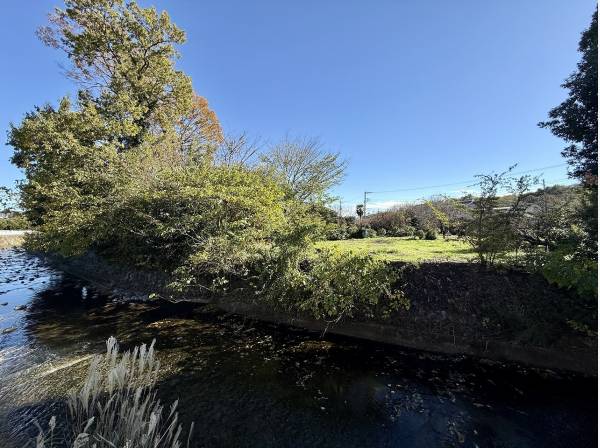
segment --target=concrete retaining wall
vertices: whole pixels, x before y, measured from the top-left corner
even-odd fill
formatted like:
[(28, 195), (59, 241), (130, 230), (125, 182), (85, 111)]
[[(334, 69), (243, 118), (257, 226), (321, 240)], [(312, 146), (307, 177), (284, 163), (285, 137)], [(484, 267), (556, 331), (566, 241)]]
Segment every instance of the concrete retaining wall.
[[(511, 279), (508, 273), (477, 273), (477, 268), (460, 265), (452, 266), (447, 264), (441, 267), (432, 265), (414, 269), (412, 275), (402, 280), (409, 282), (408, 290), (412, 292), (412, 310), (401, 312), (388, 322), (348, 321), (327, 327), (325, 323), (303, 316), (291, 316), (274, 310), (264, 304), (228, 297), (204, 297), (184, 296), (175, 299), (203, 303), (210, 303), (224, 311), (243, 315), (260, 320), (298, 327), (322, 333), (326, 330), (331, 333), (422, 350), (447, 354), (463, 354), (501, 361), (513, 361), (545, 368), (569, 370), (597, 376), (597, 345), (594, 338), (586, 338), (570, 333), (546, 346), (521, 342), (523, 330), (514, 331), (504, 338), (493, 337), (477, 326), (490, 325), (474, 307), (480, 306), (487, 310), (487, 301), (494, 300), (494, 294), (500, 293), (507, 302), (497, 306), (513, 308), (530, 295), (526, 290), (523, 297), (504, 297), (512, 292), (509, 286), (498, 292), (498, 283), (513, 281), (513, 287), (522, 289), (531, 281), (526, 277)], [(47, 257), (51, 264), (68, 273), (84, 279), (121, 300), (149, 300), (149, 294), (165, 292), (166, 276), (159, 273), (138, 271), (109, 263), (91, 253), (82, 257), (66, 259), (58, 256)], [(566, 299), (559, 293), (549, 288), (549, 292), (537, 291), (548, 304)], [(458, 284), (456, 292), (448, 292), (451, 283)], [(559, 322), (560, 331), (568, 333), (568, 329)], [(540, 286), (532, 280), (532, 288), (539, 290)], [(485, 305), (478, 305), (483, 298)], [(473, 294), (480, 294), (475, 300)]]

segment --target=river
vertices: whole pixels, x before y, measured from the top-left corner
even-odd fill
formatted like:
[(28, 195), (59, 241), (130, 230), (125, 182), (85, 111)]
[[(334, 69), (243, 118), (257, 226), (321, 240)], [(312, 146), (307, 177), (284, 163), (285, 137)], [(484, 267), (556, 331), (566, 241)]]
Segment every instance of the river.
[(2, 250), (0, 256), (0, 447), (20, 446), (37, 433), (33, 421), (46, 422), (67, 392), (81, 383), (91, 355), (104, 352), (106, 338), (114, 335), (125, 348), (155, 339), (163, 374), (158, 386), (161, 399), (168, 403), (178, 398), (180, 415), (185, 424), (195, 421), (194, 447), (507, 447), (596, 447), (597, 435), (597, 378), (464, 357), (449, 357), (345, 338), (319, 335), (285, 327), (248, 320), (195, 304), (119, 303), (81, 281), (50, 268), (40, 259), (21, 250)]

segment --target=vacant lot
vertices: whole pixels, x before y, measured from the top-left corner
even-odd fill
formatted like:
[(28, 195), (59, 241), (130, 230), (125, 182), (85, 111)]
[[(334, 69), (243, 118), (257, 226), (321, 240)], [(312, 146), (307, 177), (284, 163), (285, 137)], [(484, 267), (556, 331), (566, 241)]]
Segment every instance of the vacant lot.
[(429, 261), (433, 260), (463, 262), (473, 259), (475, 255), (466, 243), (454, 239), (450, 240), (418, 240), (406, 238), (386, 237), (382, 238), (357, 239), (338, 241), (324, 241), (317, 243), (317, 248), (329, 248), (336, 247), (342, 250), (347, 250), (359, 254), (370, 254), (380, 259), (391, 261)]

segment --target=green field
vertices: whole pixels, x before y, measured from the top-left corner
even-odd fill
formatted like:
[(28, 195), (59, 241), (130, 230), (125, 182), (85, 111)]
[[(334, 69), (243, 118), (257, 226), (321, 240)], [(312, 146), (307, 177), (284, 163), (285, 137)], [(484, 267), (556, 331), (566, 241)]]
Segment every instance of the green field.
[(475, 255), (467, 244), (456, 239), (448, 240), (439, 239), (435, 240), (420, 240), (396, 237), (384, 237), (380, 238), (354, 239), (338, 241), (322, 241), (317, 243), (317, 248), (331, 248), (335, 247), (341, 250), (351, 251), (358, 254), (371, 254), (377, 258), (389, 261), (404, 261), (408, 262), (423, 261), (443, 261), (464, 262), (473, 259)]

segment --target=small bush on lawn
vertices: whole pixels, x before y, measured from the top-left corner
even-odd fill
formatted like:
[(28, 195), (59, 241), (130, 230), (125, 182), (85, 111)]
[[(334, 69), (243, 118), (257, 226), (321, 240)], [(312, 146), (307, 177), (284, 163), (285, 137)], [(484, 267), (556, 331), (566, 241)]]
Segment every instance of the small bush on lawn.
[(401, 226), (399, 227), (395, 227), (391, 229), (388, 233), (389, 236), (398, 237), (410, 237), (414, 236), (415, 228), (411, 226)]
[(426, 235), (424, 231), (420, 229), (419, 229), (414, 232), (414, 237), (417, 239), (424, 239)]
[(329, 226), (325, 230), (325, 239), (332, 241), (344, 240), (349, 238), (348, 228), (346, 226), (334, 224)]
[(436, 231), (433, 229), (428, 229), (425, 233), (424, 239), (429, 240), (436, 240), (438, 236)]
[(363, 228), (362, 231), (362, 238), (372, 238), (377, 236), (377, 233), (374, 229), (370, 228)]

